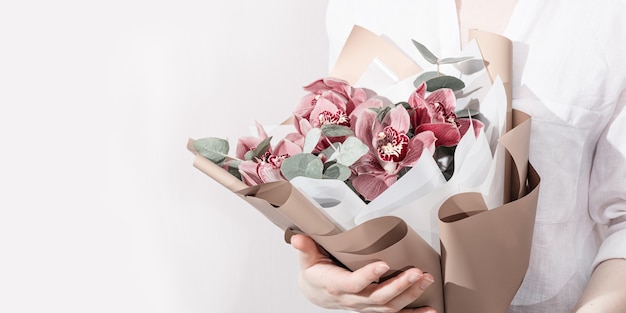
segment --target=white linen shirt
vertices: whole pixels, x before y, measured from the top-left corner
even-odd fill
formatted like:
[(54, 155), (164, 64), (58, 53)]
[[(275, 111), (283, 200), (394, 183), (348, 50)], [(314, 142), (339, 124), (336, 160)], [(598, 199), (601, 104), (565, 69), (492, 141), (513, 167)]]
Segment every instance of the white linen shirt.
[[(570, 312), (581, 294), (594, 267), (602, 261), (613, 258), (626, 258), (626, 28), (623, 15), (626, 10), (626, 2), (618, 0), (589, 1), (573, 0), (519, 0), (504, 34), (514, 42), (513, 107), (532, 115), (530, 160), (540, 174), (542, 180), (529, 270), (508, 312), (543, 312), (560, 313)], [(330, 66), (332, 66), (353, 25), (358, 24), (393, 40), (421, 66), (425, 63), (409, 39), (420, 41), (440, 56), (454, 56), (459, 50), (459, 30), (455, 2), (450, 0), (329, 0), (327, 15)]]

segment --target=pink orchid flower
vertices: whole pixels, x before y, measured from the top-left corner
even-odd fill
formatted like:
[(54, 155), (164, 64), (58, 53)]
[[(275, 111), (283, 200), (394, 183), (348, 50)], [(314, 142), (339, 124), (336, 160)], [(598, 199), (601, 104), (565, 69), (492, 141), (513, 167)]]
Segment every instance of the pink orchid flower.
[(483, 126), (481, 122), (475, 119), (457, 118), (455, 110), (456, 97), (451, 89), (444, 88), (436, 90), (425, 97), (426, 89), (426, 83), (421, 83), (411, 95), (409, 99), (409, 104), (412, 109), (411, 116), (411, 122), (416, 134), (425, 131), (432, 131), (437, 139), (436, 146), (453, 146), (457, 145), (461, 138), (469, 128), (469, 124), (473, 124), (475, 134), (477, 137)]
[(402, 104), (390, 109), (381, 122), (378, 121), (376, 112), (369, 110), (363, 111), (357, 123), (355, 131), (357, 137), (365, 143), (371, 143), (369, 152), (353, 165), (352, 168), (356, 175), (352, 181), (354, 188), (367, 200), (373, 200), (391, 185), (397, 181), (398, 174), (403, 168), (412, 166), (418, 161), (424, 150), (434, 151), (435, 135), (428, 130), (409, 138), (407, 134), (410, 127), (410, 116)]
[[(238, 166), (243, 181), (250, 186), (280, 180), (285, 180), (280, 170), (283, 161), (287, 158), (291, 156), (302, 152), (302, 147), (299, 143), (293, 142), (288, 136), (278, 142), (275, 147), (270, 147), (264, 154), (252, 160), (247, 160), (241, 161)], [(269, 137), (261, 125), (257, 123), (258, 137), (249, 136), (240, 138), (238, 142), (236, 153), (238, 158), (243, 160), (247, 152), (256, 149), (260, 143)]]
[(256, 127), (258, 136), (244, 136), (239, 138), (236, 149), (236, 157), (239, 159), (244, 159), (244, 155), (249, 151), (253, 150), (264, 140), (268, 137), (268, 136), (262, 125), (256, 121)]
[(369, 97), (368, 92), (364, 89), (358, 88), (354, 88), (346, 81), (336, 78), (328, 77), (316, 81), (309, 85), (303, 88), (309, 93), (305, 95), (294, 110), (295, 122), (295, 126), (299, 133), (304, 135), (311, 129), (326, 124), (341, 125), (350, 127), (352, 116), (354, 109), (365, 101)]

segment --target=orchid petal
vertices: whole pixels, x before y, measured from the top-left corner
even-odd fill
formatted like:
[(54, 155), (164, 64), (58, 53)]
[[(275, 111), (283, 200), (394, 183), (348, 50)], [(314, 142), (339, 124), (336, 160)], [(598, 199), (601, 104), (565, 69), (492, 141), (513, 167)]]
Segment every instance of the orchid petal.
[(428, 149), (431, 153), (434, 152), (436, 138), (431, 131), (424, 131), (416, 135), (409, 141), (408, 150), (407, 154), (404, 159), (399, 163), (401, 167), (410, 167), (414, 166), (422, 155), (424, 149)]
[(414, 108), (410, 114), (410, 122), (413, 128), (416, 128), (423, 124), (429, 123), (433, 122), (431, 117), (432, 115), (428, 107), (422, 106), (423, 107)]
[(325, 77), (322, 81), (328, 88), (334, 91), (339, 93), (347, 98), (351, 93), (352, 88), (350, 84), (346, 81), (345, 80), (333, 77)]
[(408, 132), (410, 125), (410, 118), (407, 111), (402, 105), (398, 105), (391, 109), (387, 114), (383, 120), (382, 124), (386, 126), (390, 126), (400, 133), (405, 134)]
[(320, 98), (315, 106), (311, 112), (309, 119), (309, 121), (312, 127), (320, 127), (321, 125), (319, 117), (322, 113), (326, 111), (332, 114), (334, 114), (341, 109), (337, 107), (334, 103), (325, 98)]
[(359, 105), (355, 107), (353, 111), (349, 114), (349, 117), (351, 121), (351, 126), (354, 128), (359, 118), (363, 113), (365, 111), (372, 111), (371, 108), (380, 108), (383, 106), (383, 102), (381, 99), (377, 98), (370, 98), (366, 100), (366, 101)]
[(356, 137), (360, 139), (364, 143), (370, 146), (370, 149), (373, 149), (373, 139), (374, 141), (373, 134), (373, 127), (378, 124), (376, 121), (376, 113), (370, 110), (365, 110), (367, 111), (363, 111), (360, 117), (356, 122), (355, 128), (354, 130)]
[(242, 159), (244, 159), (244, 155), (249, 151), (253, 150), (261, 143), (263, 139), (257, 137), (249, 136), (243, 136), (238, 139), (238, 141), (235, 154), (237, 158)]
[(325, 99), (327, 100), (336, 106), (336, 107), (345, 112), (346, 110), (346, 104), (349, 100), (349, 99), (333, 91), (328, 90), (330, 91), (326, 91), (322, 92), (320, 99), (318, 99), (318, 104), (321, 99)]
[(347, 97), (350, 93), (351, 85), (346, 81), (338, 78), (330, 77), (324, 77), (326, 78), (319, 79), (303, 87), (304, 90), (311, 93), (318, 93), (325, 90), (332, 90), (341, 94)]
[(306, 137), (301, 134), (296, 132), (292, 132), (292, 133), (287, 134), (284, 138), (300, 146), (301, 147), (303, 147), (305, 138)]
[(425, 99), (429, 103), (435, 103), (437, 102), (443, 104), (446, 112), (454, 111), (455, 107), (456, 99), (454, 93), (451, 89), (446, 88), (442, 88), (434, 91)]
[(318, 91), (325, 89), (327, 89), (327, 85), (325, 84), (323, 79), (318, 79), (307, 85), (303, 87), (304, 90), (308, 92), (315, 93)]
[(273, 150), (275, 155), (289, 155), (289, 156), (301, 153), (302, 151), (302, 147), (293, 142), (289, 140), (284, 138), (276, 144), (275, 148)]
[(365, 173), (378, 172), (384, 172), (376, 156), (373, 152), (369, 152), (363, 156), (353, 164), (350, 168), (358, 175)]
[(268, 136), (268, 135), (264, 128), (262, 124), (257, 121), (256, 120), (255, 124), (257, 132), (259, 138), (263, 140), (267, 138)]
[(299, 126), (299, 131), (301, 134), (305, 134), (309, 132), (312, 128), (314, 128), (307, 119), (301, 119), (298, 124)]
[(424, 98), (424, 96), (427, 90), (427, 86), (425, 82), (422, 82), (416, 89), (414, 93), (419, 96), (419, 97)]
[(351, 98), (351, 101), (355, 107), (361, 104), (367, 100), (369, 98), (364, 88), (353, 88), (352, 94), (350, 98)]
[(310, 114), (310, 113), (314, 106), (314, 101), (317, 96), (316, 94), (307, 94), (302, 98), (296, 106), (293, 112), (295, 116), (307, 118)]
[(263, 183), (259, 176), (257, 172), (258, 166), (259, 164), (253, 161), (244, 161), (239, 164), (239, 171), (242, 177), (242, 179), (247, 185), (252, 186)]
[(260, 179), (263, 183), (273, 182), (276, 181), (285, 180), (282, 175), (280, 169), (271, 164), (267, 163), (260, 163), (257, 168), (257, 172)]
[(432, 131), (437, 139), (436, 146), (452, 146), (457, 145), (461, 137), (458, 127), (455, 124), (445, 123), (429, 123), (420, 125), (415, 132)]
[(396, 175), (383, 175), (362, 174), (353, 179), (352, 183), (354, 187), (366, 200), (370, 201), (374, 199), (386, 190), (390, 185), (394, 183), (397, 179)]
[(477, 138), (484, 126), (484, 124), (480, 121), (476, 119), (471, 119), (470, 123), (470, 119), (462, 118), (464, 119), (457, 119), (457, 122), (459, 125), (460, 136), (463, 137), (468, 130), (470, 125), (471, 124), (472, 124), (474, 130), (474, 134)]

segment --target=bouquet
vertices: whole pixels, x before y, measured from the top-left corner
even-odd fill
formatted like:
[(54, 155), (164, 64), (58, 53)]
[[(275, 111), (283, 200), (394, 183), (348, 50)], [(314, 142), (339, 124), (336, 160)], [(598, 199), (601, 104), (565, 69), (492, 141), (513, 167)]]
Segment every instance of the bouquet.
[[(257, 136), (239, 138), (234, 156), (226, 139), (211, 137), (188, 141), (188, 148), (196, 154), (194, 165), (248, 202), (285, 232), (287, 241), (293, 232), (303, 232), (310, 236), (342, 265), (352, 270), (376, 260), (386, 260), (392, 269), (383, 277), (390, 277), (408, 266), (416, 266), (435, 276), (435, 283), (411, 307), (431, 305), (441, 312), (505, 312), (522, 280), (528, 266), (539, 182), (538, 176), (528, 161), (529, 116), (510, 109), (510, 69), (498, 68), (510, 54), (510, 43), (503, 37), (481, 32), (474, 33), (476, 39), (463, 57), (440, 59), (418, 42), (413, 42), (424, 58), (434, 65), (434, 71), (423, 71), (385, 40), (356, 25), (332, 73), (304, 87), (307, 93), (296, 107), (293, 115), (285, 124), (270, 131), (257, 122)], [(457, 74), (445, 76), (439, 67), (449, 64)], [(504, 59), (491, 53), (504, 51)]]

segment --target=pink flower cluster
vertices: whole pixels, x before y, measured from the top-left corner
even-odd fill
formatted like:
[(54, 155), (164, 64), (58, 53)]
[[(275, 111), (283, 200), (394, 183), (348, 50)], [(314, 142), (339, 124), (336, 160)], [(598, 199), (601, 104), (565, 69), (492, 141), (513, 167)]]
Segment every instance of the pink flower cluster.
[[(288, 135), (255, 159), (241, 162), (239, 168), (242, 178), (247, 184), (251, 185), (284, 179), (280, 171), (281, 161), (303, 151), (304, 138), (310, 130), (327, 125), (337, 125), (349, 128), (356, 137), (369, 148), (368, 152), (350, 166), (351, 175), (347, 182), (366, 200), (373, 200), (397, 180), (401, 172), (415, 165), (425, 150), (431, 155), (438, 146), (456, 146), (472, 122), (477, 136), (483, 125), (475, 119), (457, 118), (455, 111), (456, 97), (451, 89), (439, 89), (427, 94), (426, 86), (423, 82), (408, 98), (408, 104), (393, 104), (369, 90), (353, 87), (345, 81), (336, 78), (326, 77), (304, 87), (306, 94), (294, 110), (294, 124), (296, 132)], [(242, 159), (245, 153), (256, 148), (268, 136), (259, 124), (259, 137), (244, 137), (239, 140), (237, 148), (237, 157)], [(312, 153), (322, 159), (326, 158), (320, 152), (334, 142), (343, 142), (347, 136), (321, 138)]]

